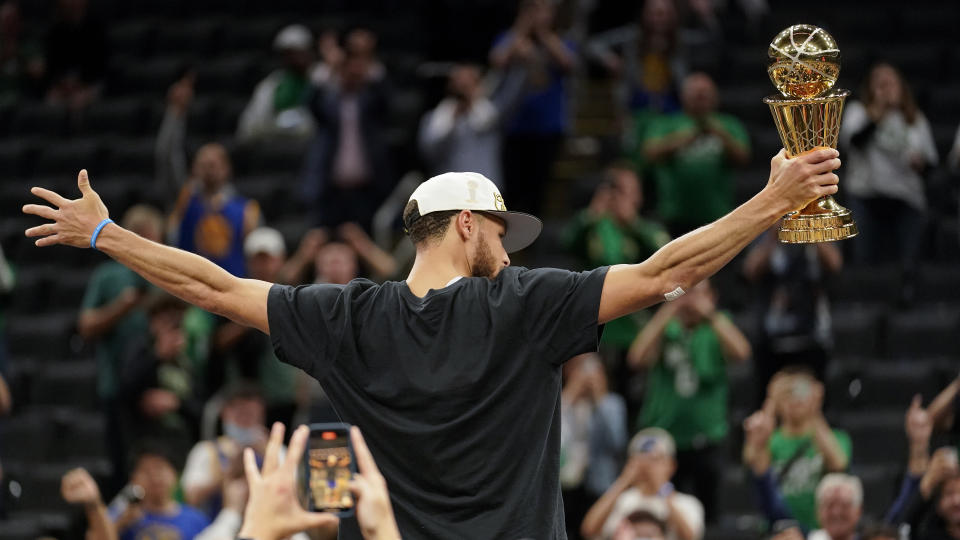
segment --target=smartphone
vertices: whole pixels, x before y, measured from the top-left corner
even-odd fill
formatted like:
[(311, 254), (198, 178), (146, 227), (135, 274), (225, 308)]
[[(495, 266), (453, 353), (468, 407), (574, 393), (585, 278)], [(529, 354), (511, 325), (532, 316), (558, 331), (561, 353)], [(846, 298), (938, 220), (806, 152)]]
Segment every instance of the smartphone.
[(328, 512), (344, 517), (353, 515), (355, 503), (349, 484), (356, 472), (356, 461), (349, 434), (350, 425), (343, 423), (310, 424), (310, 436), (303, 461), (305, 465), (303, 483), (306, 489), (304, 497), (310, 511)]

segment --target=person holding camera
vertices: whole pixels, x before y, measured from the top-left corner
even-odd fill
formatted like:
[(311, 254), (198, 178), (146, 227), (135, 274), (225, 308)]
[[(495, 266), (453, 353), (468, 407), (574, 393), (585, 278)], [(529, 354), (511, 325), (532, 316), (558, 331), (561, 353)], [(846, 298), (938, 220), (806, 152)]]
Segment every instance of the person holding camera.
[(667, 540), (699, 540), (703, 536), (705, 528), (703, 506), (695, 497), (676, 491), (670, 481), (676, 469), (675, 449), (674, 440), (668, 432), (659, 428), (647, 428), (637, 433), (630, 441), (628, 461), (619, 477), (587, 513), (581, 526), (581, 534), (586, 538), (600, 538), (609, 540), (614, 537), (624, 518), (639, 510), (649, 512), (665, 523)]
[[(786, 369), (780, 372), (771, 380), (764, 408), (754, 413), (743, 422), (745, 437), (743, 451), (743, 462), (753, 474), (763, 512), (771, 522), (786, 518), (794, 518), (804, 531), (818, 529), (816, 494), (817, 487), (825, 474), (845, 471), (849, 464), (852, 451), (851, 439), (845, 431), (831, 428), (822, 414), (824, 386), (806, 371)], [(775, 425), (779, 417), (780, 427)]]
[(742, 123), (733, 116), (717, 112), (718, 93), (715, 83), (707, 74), (698, 72), (688, 75), (683, 81), (681, 95), (682, 112), (662, 116), (652, 120), (641, 142), (643, 157), (651, 164), (650, 169), (656, 182), (658, 199), (658, 215), (665, 221), (672, 236), (676, 237), (718, 218), (731, 210), (734, 204), (734, 168), (748, 163), (751, 154), (748, 135)]

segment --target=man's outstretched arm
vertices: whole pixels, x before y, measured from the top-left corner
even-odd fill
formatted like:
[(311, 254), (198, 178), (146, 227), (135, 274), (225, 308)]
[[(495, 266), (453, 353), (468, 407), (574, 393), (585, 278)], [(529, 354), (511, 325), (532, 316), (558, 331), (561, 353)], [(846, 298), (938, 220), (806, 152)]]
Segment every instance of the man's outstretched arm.
[[(242, 324), (254, 327), (268, 334), (267, 299), (270, 283), (235, 277), (211, 262), (197, 255), (149, 241), (115, 224), (109, 224), (102, 229), (95, 244), (98, 249), (136, 272), (155, 285), (188, 302), (208, 311), (222, 315)], [(40, 247), (62, 244), (82, 248), (89, 248), (91, 236), (99, 223), (109, 217), (107, 209), (91, 186), (85, 169), (78, 174), (78, 186), (82, 195), (81, 199), (69, 200), (52, 191), (37, 187), (32, 188), (31, 192), (54, 206), (31, 204), (23, 206), (23, 212), (53, 221), (27, 230), (25, 236), (38, 238), (35, 243)]]
[(771, 173), (768, 183), (762, 191), (735, 210), (713, 223), (695, 230), (669, 243), (644, 262), (633, 265), (619, 265), (611, 267), (605, 279), (599, 311), (599, 322), (604, 323), (667, 299), (671, 299), (691, 289), (695, 284), (719, 270), (754, 239), (774, 224), (785, 214), (802, 207), (820, 196), (836, 193), (838, 178), (832, 171), (840, 167), (839, 153), (831, 149), (821, 149), (788, 160), (783, 150), (771, 160)]

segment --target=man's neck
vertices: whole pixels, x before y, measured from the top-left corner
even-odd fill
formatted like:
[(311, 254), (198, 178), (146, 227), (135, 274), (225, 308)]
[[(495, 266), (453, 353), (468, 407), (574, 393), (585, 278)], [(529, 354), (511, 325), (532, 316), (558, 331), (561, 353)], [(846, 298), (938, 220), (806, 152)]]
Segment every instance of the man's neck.
[(433, 248), (418, 250), (414, 264), (405, 282), (413, 294), (422, 298), (430, 289), (442, 289), (457, 277), (469, 276), (471, 272), (464, 261), (448, 255), (439, 247)]
[(960, 522), (956, 522), (954, 523), (946, 523), (946, 529), (948, 534), (951, 538), (960, 540)]

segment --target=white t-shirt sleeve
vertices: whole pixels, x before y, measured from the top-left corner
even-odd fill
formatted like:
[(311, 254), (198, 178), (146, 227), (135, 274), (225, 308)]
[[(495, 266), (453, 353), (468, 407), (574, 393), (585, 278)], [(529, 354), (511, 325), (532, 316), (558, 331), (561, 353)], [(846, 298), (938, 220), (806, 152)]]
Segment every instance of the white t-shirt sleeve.
[(690, 495), (679, 493), (675, 493), (673, 506), (687, 524), (689, 525), (693, 532), (695, 540), (700, 540), (703, 536), (705, 527), (704, 518), (704, 510), (702, 505), (698, 499)]
[(215, 445), (209, 441), (200, 441), (193, 447), (188, 455), (181, 479), (182, 488), (186, 491), (207, 486), (216, 481), (215, 468), (219, 469), (220, 465)]

